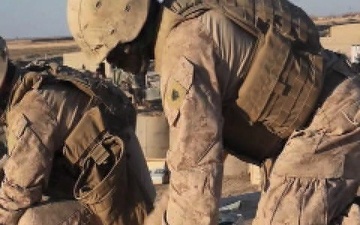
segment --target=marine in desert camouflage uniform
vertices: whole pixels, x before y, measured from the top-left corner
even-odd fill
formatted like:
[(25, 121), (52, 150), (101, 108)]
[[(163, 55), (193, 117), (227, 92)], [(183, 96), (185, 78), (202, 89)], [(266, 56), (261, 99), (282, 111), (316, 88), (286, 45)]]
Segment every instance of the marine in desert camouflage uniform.
[[(272, 52), (264, 51), (254, 54), (258, 45), (257, 36), (250, 32), (254, 27), (238, 25), (221, 11), (210, 7), (205, 10), (198, 7), (203, 1), (166, 0), (162, 1), (138, 0), (123, 1), (107, 0), (92, 2), (81, 0), (68, 0), (69, 25), (75, 39), (86, 54), (99, 62), (105, 59), (111, 64), (132, 72), (137, 73), (143, 62), (153, 52), (155, 56), (156, 69), (161, 76), (161, 87), (164, 110), (170, 126), (170, 147), (166, 157), (171, 173), (168, 197), (164, 198), (146, 224), (191, 225), (215, 225), (218, 221), (218, 208), (223, 172), (223, 156), (225, 149), (243, 159), (263, 166), (267, 176), (254, 224), (263, 225), (287, 224), (291, 225), (360, 224), (359, 209), (356, 199), (359, 184), (360, 136), (359, 117), (360, 81), (342, 58), (332, 52), (322, 49), (315, 26), (302, 10), (285, 0), (276, 1), (288, 14), (278, 11), (273, 15), (274, 8), (261, 9), (274, 1), (219, 1), (231, 10), (237, 7), (243, 12), (245, 22), (249, 6), (255, 7), (261, 14), (275, 16), (271, 22), (258, 20), (255, 24), (260, 31), (280, 33), (284, 29), (283, 39), (270, 39), (267, 44)], [(287, 34), (300, 43), (300, 47), (295, 44), (291, 45), (288, 56), (295, 58), (294, 77), (270, 83), (271, 76), (286, 75), (290, 61), (277, 59), (286, 55), (285, 49), (275, 47), (289, 42)], [(277, 103), (273, 96), (285, 97), (285, 104), (281, 107), (271, 107)], [(269, 113), (258, 119), (251, 118), (259, 109)], [(305, 86), (299, 87), (297, 81), (306, 78)], [(280, 67), (286, 72), (272, 72)], [(289, 17), (292, 25), (287, 24)], [(258, 75), (253, 71), (262, 71)], [(277, 28), (273, 28), (273, 20)]]
[[(29, 76), (42, 72), (27, 71), (17, 68), (8, 58), (5, 41), (0, 36), (0, 87), (2, 123), (6, 125), (6, 137), (8, 158), (3, 168), (4, 174), (0, 189), (0, 224), (13, 225), (18, 224), (22, 225), (77, 224), (98, 224), (94, 212), (90, 211), (74, 199), (73, 192), (74, 185), (78, 178), (79, 172), (63, 155), (64, 142), (82, 118), (89, 105), (90, 97), (72, 85), (62, 83), (30, 86), (29, 90), (24, 93), (18, 89), (26, 87), (26, 81)], [(137, 178), (151, 199), (155, 194), (141, 150), (136, 140), (133, 129), (128, 129), (128, 133), (130, 142), (128, 148), (131, 149), (132, 162), (135, 169)], [(53, 72), (59, 68), (52, 67)]]

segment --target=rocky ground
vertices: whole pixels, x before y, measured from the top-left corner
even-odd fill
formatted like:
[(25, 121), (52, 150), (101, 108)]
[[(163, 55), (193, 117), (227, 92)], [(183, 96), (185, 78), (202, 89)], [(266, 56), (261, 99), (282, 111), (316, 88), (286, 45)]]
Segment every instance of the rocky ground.
[(223, 182), (222, 196), (223, 200), (234, 198), (240, 200), (241, 204), (238, 212), (242, 215), (245, 221), (244, 225), (250, 225), (256, 213), (257, 205), (260, 195), (259, 191), (259, 187), (250, 183), (249, 177), (245, 176), (235, 177), (237, 176), (227, 176), (229, 177), (224, 177)]
[(71, 52), (75, 52), (80, 50), (74, 41), (70, 39), (56, 39), (32, 40), (8, 40), (7, 43), (11, 59), (17, 61), (25, 60), (27, 61), (41, 58), (42, 59), (62, 56), (62, 54)]

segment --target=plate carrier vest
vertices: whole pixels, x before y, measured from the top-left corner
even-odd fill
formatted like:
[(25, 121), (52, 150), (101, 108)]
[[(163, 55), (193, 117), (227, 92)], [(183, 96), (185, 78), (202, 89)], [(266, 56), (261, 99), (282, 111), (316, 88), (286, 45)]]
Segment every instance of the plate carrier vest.
[[(241, 153), (252, 160), (261, 161), (267, 157), (273, 156), (280, 147), (280, 142), (290, 136), (292, 132), (305, 124), (313, 111), (322, 88), (324, 79), (323, 66), (323, 59), (320, 53), (321, 48), (318, 31), (314, 23), (302, 9), (285, 0), (177, 0), (176, 3), (169, 1), (164, 2), (165, 7), (187, 19), (193, 18), (209, 10), (218, 11), (257, 39), (256, 44), (252, 57), (247, 63), (245, 77), (239, 86), (238, 97), (235, 105), (226, 106), (224, 113), (225, 120), (224, 137), (225, 146), (232, 148), (241, 149)], [(259, 144), (242, 144), (244, 140), (235, 134), (248, 136), (253, 141), (268, 142)], [(248, 124), (234, 120), (239, 114)], [(235, 129), (234, 126), (243, 126)], [(228, 132), (232, 137), (226, 136)]]
[(135, 129), (136, 113), (131, 102), (122, 91), (110, 83), (100, 79), (92, 78), (90, 74), (83, 74), (71, 68), (63, 66), (55, 68), (46, 64), (39, 66), (34, 66), (28, 69), (30, 72), (20, 72), (21, 76), (13, 89), (10, 99), (8, 110), (19, 102), (30, 89), (38, 89), (45, 85), (54, 85), (59, 84), (72, 85), (90, 97), (88, 105), (79, 121), (66, 138), (62, 151), (64, 156), (80, 173), (74, 188), (74, 197), (81, 203), (91, 210), (100, 224), (123, 225), (141, 225), (148, 212), (152, 209), (152, 201), (135, 176), (127, 158), (132, 153), (126, 148), (129, 137), (127, 129)]

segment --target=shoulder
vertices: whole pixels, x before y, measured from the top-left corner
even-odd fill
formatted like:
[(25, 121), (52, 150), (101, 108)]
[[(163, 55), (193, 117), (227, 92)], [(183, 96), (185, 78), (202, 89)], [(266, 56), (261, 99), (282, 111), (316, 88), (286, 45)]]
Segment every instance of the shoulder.
[(8, 124), (10, 124), (18, 120), (16, 118), (20, 115), (24, 115), (31, 120), (37, 120), (41, 118), (45, 115), (52, 117), (56, 117), (51, 113), (51, 109), (45, 100), (41, 95), (41, 94), (38, 89), (31, 89), (27, 91), (23, 94), (22, 98), (17, 101), (9, 110), (6, 115)]
[(166, 41), (166, 46), (167, 58), (176, 55), (188, 55), (194, 58), (198, 57), (202, 57), (202, 54), (216, 54), (222, 59), (228, 62), (232, 59), (238, 57), (237, 54), (241, 56), (244, 52), (248, 52), (255, 45), (256, 39), (250, 34), (229, 19), (221, 13), (215, 10), (209, 10), (199, 16), (182, 22), (175, 27), (170, 33)]
[(30, 88), (25, 88), (21, 85), (14, 90), (14, 94), (19, 96), (12, 104), (7, 113), (7, 121), (11, 123), (11, 119), (9, 117), (19, 114), (24, 114), (32, 121), (36, 121), (46, 117), (50, 120), (57, 121), (58, 119), (76, 112), (81, 113), (90, 98), (80, 90), (73, 86), (65, 83), (45, 84), (36, 83)]
[(29, 90), (24, 96), (21, 100), (8, 111), (6, 115), (7, 129), (7, 138), (9, 150), (13, 149), (17, 143), (24, 142), (31, 142), (38, 143), (38, 145), (44, 144), (49, 140), (48, 136), (53, 134), (57, 130), (58, 124), (55, 113), (52, 112), (50, 108), (37, 92), (33, 90)]
[(178, 65), (182, 58), (186, 58), (187, 60), (195, 65), (202, 66), (206, 64), (210, 61), (213, 62), (217, 60), (219, 53), (216, 45), (212, 36), (206, 26), (203, 25), (202, 19), (203, 15), (197, 17), (183, 21), (176, 25), (169, 33), (163, 44), (163, 48), (161, 58), (161, 73), (164, 74), (164, 69), (167, 70), (169, 66), (173, 69)]
[(170, 32), (166, 40), (165, 44), (168, 51), (172, 50), (180, 53), (187, 54), (191, 54), (191, 52), (200, 52), (200, 50), (209, 49), (214, 49), (214, 43), (213, 38), (206, 26), (204, 26), (202, 19), (204, 15), (199, 16), (191, 19), (185, 20), (176, 25)]

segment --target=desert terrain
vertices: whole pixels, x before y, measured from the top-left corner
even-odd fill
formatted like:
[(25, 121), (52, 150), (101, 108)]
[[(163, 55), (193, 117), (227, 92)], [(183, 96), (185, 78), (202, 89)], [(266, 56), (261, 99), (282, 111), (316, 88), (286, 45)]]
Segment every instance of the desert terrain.
[[(80, 50), (72, 38), (68, 37), (61, 37), (57, 38), (49, 38), (27, 39), (18, 39), (6, 40), (10, 51), (10, 55), (13, 60), (32, 60), (42, 58), (61, 57), (63, 53), (76, 52)], [(360, 23), (360, 13), (349, 13), (341, 16), (313, 17), (314, 22), (319, 28), (320, 32), (325, 30), (332, 26), (338, 25), (355, 24)], [(360, 30), (353, 30), (350, 36), (360, 36)], [(324, 34), (326, 35), (326, 31)]]
[(27, 39), (11, 40), (7, 40), (7, 44), (8, 46), (11, 59), (17, 61), (28, 61), (38, 59), (43, 59), (57, 57), (62, 57), (62, 54), (66, 53), (75, 52), (80, 50), (72, 38), (46, 38), (42, 39)]
[(328, 26), (339, 25), (355, 23), (359, 23), (360, 21), (360, 13), (349, 13), (339, 16), (334, 16), (316, 17), (311, 18), (314, 20), (315, 24), (319, 26), (328, 25)]

